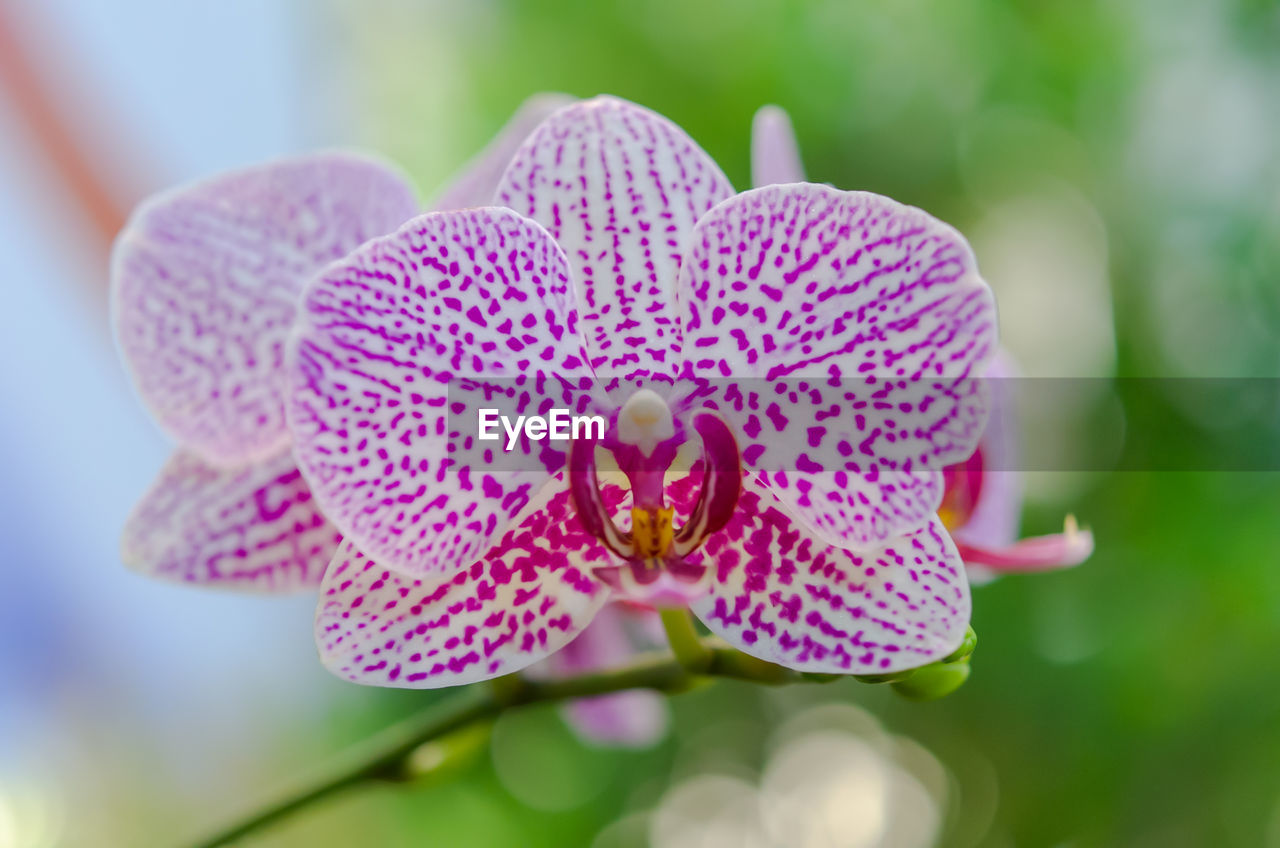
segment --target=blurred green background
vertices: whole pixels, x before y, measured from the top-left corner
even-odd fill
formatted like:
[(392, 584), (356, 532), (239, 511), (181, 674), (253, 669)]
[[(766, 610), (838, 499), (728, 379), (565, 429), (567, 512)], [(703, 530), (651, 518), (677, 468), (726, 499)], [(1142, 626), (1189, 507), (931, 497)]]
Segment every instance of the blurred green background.
[[(429, 196), (535, 91), (622, 95), (678, 122), (720, 163), (736, 187), (747, 187), (750, 116), (772, 102), (791, 112), (810, 179), (879, 192), (930, 211), (969, 235), (1001, 307), (1002, 338), (1030, 377), (1280, 377), (1280, 4), (1266, 0), (767, 2), (760, 0), (385, 2), (288, 3), (277, 35), (287, 41), (298, 89), (309, 93), (307, 141), (373, 147), (404, 164)], [(502, 719), (487, 752), (450, 782), (368, 789), (303, 814), (251, 844), (282, 846), (852, 845), (1037, 846), (1280, 846), (1280, 474), (1208, 471), (1044, 472), (1030, 475), (1026, 533), (1056, 532), (1066, 511), (1095, 531), (1096, 555), (1070, 572), (1004, 579), (975, 589), (973, 676), (958, 693), (936, 704), (909, 704), (884, 688), (844, 683), (772, 692), (727, 683), (674, 699), (671, 737), (648, 751), (602, 750), (580, 744), (549, 709)], [(241, 813), (347, 744), (447, 694), (354, 689), (307, 670), (308, 709), (276, 707), (272, 688), (240, 691), (234, 710), (192, 708), (165, 736), (152, 736), (126, 696), (111, 717), (74, 715), (116, 739), (68, 761), (93, 787), (52, 777), (56, 832), (71, 845), (171, 844)], [(1025, 410), (1026, 426), (1070, 455), (1098, 444), (1188, 465), (1224, 425), (1271, 455), (1280, 440), (1280, 409), (1189, 409), (1174, 392), (1129, 397), (1098, 382), (1094, 394)], [(834, 815), (834, 837), (777, 841), (778, 823), (798, 814), (776, 800), (805, 775), (803, 729), (811, 725), (865, 745), (825, 808), (813, 794), (802, 816)], [(161, 745), (212, 726), (250, 741), (231, 756), (183, 763), (200, 781), (172, 783)], [(226, 622), (287, 615), (296, 646), (259, 664), (306, 662), (307, 605), (234, 599), (216, 608)], [(106, 553), (80, 567), (106, 573), (99, 582), (134, 580)], [(165, 588), (151, 602), (182, 610), (191, 592)], [(11, 845), (22, 845), (20, 792), (10, 799)], [(238, 133), (234, 92), (223, 105), (227, 135)], [(174, 18), (166, 38), (197, 38)], [(1136, 434), (1126, 420), (1160, 421)], [(147, 607), (130, 614), (145, 630)], [(840, 828), (843, 814), (866, 825)]]

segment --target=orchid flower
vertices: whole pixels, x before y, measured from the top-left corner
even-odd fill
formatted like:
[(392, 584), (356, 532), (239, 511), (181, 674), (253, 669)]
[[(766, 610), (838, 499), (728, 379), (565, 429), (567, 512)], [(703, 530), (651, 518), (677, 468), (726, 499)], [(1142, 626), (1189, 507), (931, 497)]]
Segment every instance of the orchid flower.
[[(945, 489), (939, 513), (963, 557), (970, 581), (986, 581), (1000, 573), (1032, 572), (1077, 565), (1087, 559), (1093, 549), (1092, 533), (1080, 529), (1072, 516), (1067, 517), (1063, 533), (1017, 540), (1017, 530), (1022, 507), (1021, 475), (1017, 471), (1018, 431), (1012, 387), (1015, 370), (1008, 352), (1000, 350), (992, 360), (984, 376), (991, 386), (991, 413), (978, 446), (970, 457), (944, 470)], [(788, 113), (776, 106), (765, 106), (755, 114), (752, 131), (752, 175), (755, 186), (803, 181), (803, 166)]]
[[(464, 684), (517, 671), (567, 645), (610, 599), (687, 606), (715, 633), (748, 654), (805, 672), (886, 673), (918, 667), (950, 654), (964, 639), (971, 605), (961, 559), (939, 518), (943, 468), (973, 452), (987, 409), (977, 374), (995, 347), (995, 309), (963, 237), (933, 217), (880, 196), (799, 183), (735, 194), (717, 166), (682, 130), (647, 109), (600, 97), (559, 110), (530, 135), (501, 180), (494, 207), (424, 215), (356, 250), (311, 279), (289, 350), (288, 420), (300, 468), (322, 509), (345, 537), (323, 581), (316, 636), (326, 666), (357, 683), (422, 688)], [(604, 437), (577, 437), (562, 451), (549, 441), (519, 440), (509, 453), (478, 440), (480, 409), (505, 402), (537, 415), (554, 408), (603, 412), (609, 423)]]
[(964, 560), (971, 582), (985, 582), (1002, 573), (1035, 572), (1078, 565), (1091, 555), (1094, 545), (1091, 531), (1079, 528), (1073, 516), (1066, 516), (1063, 533), (1017, 539), (1018, 527), (1022, 506), (1022, 480), (1017, 468), (1018, 446), (1016, 412), (1013, 393), (1015, 371), (1009, 355), (1000, 350), (986, 373), (991, 387), (991, 415), (976, 451), (966, 460), (945, 470), (946, 484), (940, 518), (948, 528)]
[[(122, 544), (124, 562), (144, 574), (187, 583), (259, 591), (287, 591), (317, 585), (341, 538), (318, 509), (294, 462), (283, 410), (283, 351), (297, 311), (299, 295), (308, 277), (369, 239), (392, 231), (421, 210), (412, 187), (399, 171), (375, 159), (341, 153), (322, 153), (285, 159), (224, 174), (158, 195), (140, 206), (116, 241), (111, 274), (112, 318), (121, 352), (139, 393), (160, 426), (180, 446), (127, 521)], [(504, 167), (529, 130), (570, 98), (543, 94), (527, 102), (498, 137), (441, 196), (441, 202), (462, 207), (487, 202)]]

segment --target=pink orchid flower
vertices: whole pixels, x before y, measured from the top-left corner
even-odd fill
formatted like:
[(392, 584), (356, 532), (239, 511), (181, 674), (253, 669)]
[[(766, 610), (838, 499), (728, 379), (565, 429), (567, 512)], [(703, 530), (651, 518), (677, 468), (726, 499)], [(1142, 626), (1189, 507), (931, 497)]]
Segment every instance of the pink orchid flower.
[[(1008, 354), (999, 350), (984, 374), (991, 385), (991, 414), (978, 446), (969, 458), (944, 470), (945, 489), (939, 514), (963, 557), (971, 581), (986, 581), (1001, 573), (1033, 572), (1078, 565), (1090, 556), (1094, 547), (1092, 533), (1080, 529), (1071, 515), (1067, 517), (1063, 533), (1017, 540), (1022, 504), (1021, 476), (1018, 470), (1018, 429), (1012, 393), (1016, 371)], [(788, 113), (776, 106), (767, 106), (756, 112), (752, 133), (752, 173), (755, 186), (803, 181), (805, 173)]]
[[(378, 160), (342, 153), (322, 153), (286, 159), (227, 173), (161, 194), (140, 206), (116, 241), (111, 274), (112, 319), (121, 352), (139, 393), (161, 428), (180, 445), (127, 522), (122, 544), (124, 562), (144, 574), (187, 583), (257, 591), (287, 591), (317, 585), (341, 538), (318, 509), (294, 462), (283, 409), (285, 343), (297, 312), (299, 295), (308, 277), (369, 239), (390, 232), (421, 211), (412, 186), (399, 171)], [(504, 167), (529, 131), (569, 98), (543, 94), (528, 101), (498, 137), (443, 194), (440, 202), (452, 207), (487, 203)]]
[[(994, 304), (962, 236), (926, 214), (883, 197), (809, 184), (775, 186), (736, 195), (714, 162), (679, 128), (650, 111), (609, 97), (560, 109), (530, 136), (500, 180), (495, 207), (425, 215), (359, 248), (311, 279), (290, 347), (289, 422), (299, 466), (323, 510), (345, 538), (324, 579), (316, 634), (326, 666), (357, 683), (422, 688), (464, 684), (516, 671), (565, 647), (610, 599), (686, 605), (714, 632), (746, 653), (805, 672), (884, 673), (918, 667), (951, 653), (964, 638), (971, 606), (962, 561), (937, 514), (943, 490), (941, 469), (972, 454), (987, 414), (978, 374), (995, 348)], [(506, 452), (478, 441), (480, 410), (506, 401), (539, 416), (558, 408), (607, 417), (606, 434), (572, 439), (566, 452), (527, 433)]]

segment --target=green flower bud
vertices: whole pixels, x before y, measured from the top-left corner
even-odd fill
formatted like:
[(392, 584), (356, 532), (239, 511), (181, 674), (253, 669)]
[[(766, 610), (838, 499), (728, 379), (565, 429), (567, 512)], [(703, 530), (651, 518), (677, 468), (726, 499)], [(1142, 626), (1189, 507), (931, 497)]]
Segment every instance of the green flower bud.
[(961, 643), (956, 650), (942, 660), (945, 663), (954, 663), (968, 658), (974, 651), (977, 645), (977, 636), (972, 626), (969, 626)]
[(968, 677), (970, 672), (970, 665), (967, 659), (959, 662), (941, 662), (928, 665), (918, 669), (908, 678), (894, 682), (892, 686), (897, 693), (911, 700), (926, 701), (937, 699), (950, 694), (960, 687)]

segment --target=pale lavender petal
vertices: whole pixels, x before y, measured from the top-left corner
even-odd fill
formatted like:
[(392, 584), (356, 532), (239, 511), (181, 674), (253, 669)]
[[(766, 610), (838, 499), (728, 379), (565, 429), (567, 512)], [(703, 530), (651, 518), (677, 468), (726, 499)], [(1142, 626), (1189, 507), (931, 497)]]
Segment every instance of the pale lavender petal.
[[(495, 405), (493, 397), (531, 396), (541, 405), (520, 412), (545, 415), (551, 405), (574, 409), (591, 377), (576, 324), (565, 256), (541, 226), (504, 208), (483, 208), (419, 216), (393, 235), (369, 242), (316, 277), (305, 293), (299, 325), (290, 347), (291, 389), (289, 419), (299, 463), (325, 513), (357, 548), (384, 565), (418, 574), (448, 574), (477, 560), (564, 459), (551, 442), (519, 441), (514, 451), (503, 454), (501, 441), (477, 447), (478, 409)], [(492, 469), (500, 454), (512, 470)]]
[(381, 162), (345, 154), (324, 153), (275, 162), (232, 172), (159, 195), (140, 206), (116, 242), (111, 273), (113, 323), (121, 351), (143, 401), (169, 435), (213, 464), (232, 466), (272, 456), (289, 444), (282, 403), (285, 380), (283, 353), (303, 285), (313, 273), (370, 238), (390, 232), (418, 211), (413, 189), (401, 174)]
[(557, 110), (576, 101), (574, 97), (558, 93), (538, 93), (526, 99), (494, 138), (482, 151), (466, 164), (462, 170), (434, 201), (433, 209), (446, 210), (492, 205), (499, 181), (519, 147), (543, 121)]
[(785, 110), (775, 105), (766, 105), (757, 111), (753, 119), (751, 139), (751, 159), (752, 181), (754, 187), (802, 182), (805, 178), (804, 170), (791, 120)]
[(995, 314), (991, 293), (976, 271), (972, 254), (961, 235), (921, 211), (869, 193), (843, 192), (824, 186), (797, 184), (752, 190), (724, 202), (698, 221), (690, 254), (681, 271), (680, 299), (686, 310), (684, 385), (695, 401), (715, 405), (736, 428), (745, 460), (810, 527), (834, 544), (866, 547), (919, 526), (941, 504), (941, 468), (971, 455), (986, 419), (985, 385), (976, 378), (995, 346)]
[(977, 497), (963, 523), (950, 529), (956, 542), (982, 547), (997, 548), (1009, 545), (1017, 538), (1023, 501), (1023, 483), (1021, 473), (1017, 470), (1019, 459), (1019, 445), (1016, 400), (1014, 394), (1016, 370), (1010, 357), (1003, 349), (999, 349), (987, 369), (985, 378), (990, 388), (990, 415), (978, 447), (983, 468)]
[(1017, 537), (1023, 498), (1023, 482), (1021, 473), (1017, 471), (985, 471), (983, 475), (978, 499), (967, 522), (950, 530), (956, 541), (981, 547), (1001, 547), (1012, 543)]
[(324, 664), (337, 675), (361, 684), (410, 688), (434, 688), (467, 684), (518, 671), (564, 647), (585, 628), (609, 596), (607, 589), (590, 575), (590, 567), (607, 561), (609, 554), (578, 522), (562, 475), (483, 558), (448, 578), (413, 579), (378, 565), (345, 542), (325, 574), (316, 621), (316, 638)]
[[(581, 699), (566, 704), (563, 709), (566, 720), (579, 736), (591, 742), (614, 746), (643, 747), (653, 744), (664, 735), (669, 720), (665, 698), (652, 691), (634, 690), (595, 698)], [(623, 604), (611, 603), (603, 608), (587, 628), (575, 640), (547, 659), (549, 672), (554, 676), (566, 676), (597, 671), (624, 664), (637, 653), (637, 641), (643, 634), (644, 621), (631, 622), (630, 619), (658, 619), (654, 612), (629, 612)], [(632, 633), (627, 626), (632, 623), (637, 625)]]
[(669, 723), (669, 712), (665, 697), (651, 690), (629, 690), (608, 695), (579, 699), (568, 703), (562, 708), (564, 717), (576, 734), (585, 741), (605, 746), (639, 748), (653, 746), (665, 736)]
[(341, 539), (319, 511), (289, 452), (242, 469), (220, 469), (208, 465), (188, 451), (176, 452), (126, 522), (122, 542), (122, 559), (130, 567), (146, 575), (184, 583), (239, 590), (281, 592), (317, 586)]
[(951, 653), (963, 639), (970, 616), (970, 595), (961, 559), (940, 521), (935, 518), (920, 529), (887, 541), (877, 549), (863, 553), (827, 546), (792, 518), (772, 495), (757, 483), (747, 481), (738, 514), (725, 530), (709, 539), (703, 557), (717, 569), (711, 595), (691, 607), (712, 631), (751, 655), (798, 670), (834, 673), (887, 673), (921, 666)]
[[(1067, 516), (1063, 533), (1017, 540), (1022, 504), (1022, 475), (1016, 468), (1019, 460), (1016, 400), (1016, 367), (1008, 353), (1000, 349), (987, 370), (986, 378), (991, 386), (991, 415), (977, 451), (965, 464), (981, 470), (975, 498), (973, 491), (967, 494), (973, 502), (966, 513), (952, 514), (952, 520), (959, 518), (958, 526), (951, 526), (951, 534), (964, 560), (971, 583), (986, 582), (1004, 573), (1027, 573), (1070, 567), (1080, 564), (1092, 554), (1095, 545), (1092, 533), (1079, 528), (1073, 516)], [(973, 475), (955, 474), (956, 485), (972, 485)], [(953, 499), (949, 490), (943, 504)], [(950, 511), (943, 509), (944, 520)]]
[(695, 221), (733, 191), (715, 162), (677, 126), (649, 110), (615, 98), (601, 97), (565, 108), (546, 121), (517, 154), (499, 186), (498, 201), (540, 222), (560, 242), (572, 265), (590, 359), (607, 386), (614, 377), (642, 379), (647, 375), (675, 375), (681, 332), (675, 296), (677, 273)]

